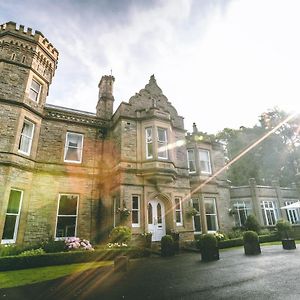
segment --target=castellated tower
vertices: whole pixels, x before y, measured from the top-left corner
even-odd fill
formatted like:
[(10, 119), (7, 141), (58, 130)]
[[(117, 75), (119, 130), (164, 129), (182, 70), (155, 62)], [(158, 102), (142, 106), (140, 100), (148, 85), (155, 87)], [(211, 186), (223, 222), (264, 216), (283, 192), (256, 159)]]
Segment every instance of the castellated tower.
[(41, 112), (45, 103), (49, 88), (56, 69), (58, 57), (58, 52), (49, 41), (45, 38), (41, 32), (37, 31), (33, 34), (31, 27), (26, 30), (22, 24), (18, 29), (15, 22), (9, 22), (0, 26), (0, 99), (3, 99), (15, 102), (21, 102), (33, 109)]
[(113, 104), (114, 100), (113, 93), (113, 84), (115, 80), (114, 76), (108, 75), (110, 76), (105, 75), (107, 76), (102, 76), (102, 77), (98, 86), (99, 88), (99, 94), (98, 101), (96, 109), (97, 113), (97, 117), (110, 120), (113, 114)]
[[(0, 153), (3, 152), (34, 159), (36, 154), (37, 143), (41, 122), (43, 116), (45, 103), (49, 88), (57, 66), (58, 52), (48, 40), (38, 31), (33, 32), (31, 28), (25, 29), (23, 25), (18, 26), (13, 22), (9, 22), (4, 24), (0, 25), (0, 113), (1, 117), (0, 132), (0, 136), (3, 137), (0, 146)], [(30, 140), (30, 144), (21, 144), (20, 134), (26, 136)]]

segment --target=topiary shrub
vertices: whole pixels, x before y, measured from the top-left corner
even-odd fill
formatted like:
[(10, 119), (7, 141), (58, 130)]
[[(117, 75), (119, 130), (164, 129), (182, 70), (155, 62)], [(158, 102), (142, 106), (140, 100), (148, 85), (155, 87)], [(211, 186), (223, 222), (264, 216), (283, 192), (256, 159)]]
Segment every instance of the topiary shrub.
[(249, 215), (246, 220), (246, 221), (244, 225), (245, 230), (250, 231), (255, 231), (257, 233), (261, 232), (260, 231), (260, 226), (255, 216), (253, 215)]
[(278, 220), (276, 224), (276, 228), (282, 239), (284, 238), (288, 239), (289, 237), (289, 232), (290, 232), (292, 228), (290, 222), (289, 222), (285, 220), (281, 219), (282, 220)]
[(109, 236), (109, 242), (112, 243), (123, 243), (127, 244), (131, 239), (132, 234), (130, 228), (126, 226), (118, 226), (114, 228), (113, 228)]
[(64, 240), (60, 240), (56, 241), (52, 239), (43, 243), (42, 248), (46, 253), (55, 253), (62, 252), (66, 251), (66, 247), (65, 242)]
[(162, 237), (161, 242), (161, 256), (165, 257), (167, 256), (171, 256), (175, 255), (175, 248), (174, 241), (171, 235), (166, 235)]
[(260, 254), (261, 252), (258, 235), (255, 231), (245, 231), (243, 235), (244, 247), (245, 255), (253, 255)]
[(216, 236), (213, 234), (205, 234), (201, 236), (199, 241), (199, 245), (201, 253), (201, 257), (202, 261), (208, 261), (219, 260), (219, 255), (218, 242)]

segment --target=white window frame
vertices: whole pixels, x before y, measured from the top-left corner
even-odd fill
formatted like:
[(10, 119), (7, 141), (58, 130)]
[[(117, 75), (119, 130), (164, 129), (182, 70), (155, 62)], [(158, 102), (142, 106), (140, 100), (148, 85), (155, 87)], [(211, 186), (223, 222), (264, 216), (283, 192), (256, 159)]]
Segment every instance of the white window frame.
[[(275, 226), (278, 219), (278, 213), (277, 209), (276, 204), (274, 201), (270, 200), (264, 200), (266, 201), (261, 201), (261, 207), (264, 218), (263, 219), (265, 224), (263, 225), (268, 226)], [(268, 215), (269, 213), (271, 217), (272, 213), (274, 217), (274, 222), (269, 222)]]
[[(210, 151), (206, 149), (199, 149), (199, 158), (200, 170), (201, 174), (210, 175), (212, 174), (212, 170), (211, 161)], [(207, 153), (207, 155), (208, 161), (205, 160), (201, 160), (201, 152), (203, 153)], [(206, 170), (203, 170), (201, 164), (202, 161), (206, 164)]]
[[(82, 163), (83, 144), (84, 142), (84, 135), (79, 133), (68, 131), (66, 134), (65, 145), (64, 158), (64, 162), (73, 163), (78, 163), (78, 164)], [(75, 135), (77, 135), (81, 137), (81, 147), (79, 156), (79, 160), (70, 160), (66, 159), (66, 156), (69, 148), (78, 149), (80, 148), (78, 147), (70, 147), (68, 144), (68, 137), (70, 134)]]
[[(134, 194), (133, 196), (132, 194), (131, 200), (132, 208), (131, 212), (132, 218), (132, 227), (140, 227), (140, 195), (138, 195)], [(138, 208), (133, 208), (133, 199), (135, 196), (138, 200)], [(138, 223), (133, 223), (133, 216), (134, 212), (137, 212), (138, 218)]]
[[(195, 173), (196, 173), (196, 164), (195, 153), (194, 149), (188, 149), (187, 152), (187, 156), (188, 166), (189, 172), (190, 174)], [(193, 163), (194, 169), (195, 170), (191, 170), (191, 164), (192, 166), (191, 162)], [(190, 157), (189, 153), (192, 153), (192, 159), (190, 159)]]
[[(194, 216), (193, 217), (193, 224), (194, 234), (201, 234), (202, 232), (202, 221), (201, 217), (200, 206), (199, 199), (197, 198), (192, 198), (191, 200), (191, 204), (193, 208), (194, 208), (199, 212)], [(196, 230), (195, 225), (195, 218), (199, 218), (200, 231), (194, 231)], [(197, 206), (196, 208), (194, 204), (194, 202)]]
[[(154, 149), (153, 144), (153, 127), (146, 127), (145, 130), (145, 138), (146, 154), (146, 159), (153, 159), (153, 153)], [(150, 155), (149, 152), (149, 145), (152, 145), (152, 152)], [(148, 136), (148, 132), (150, 133)], [(149, 140), (148, 138), (149, 135)]]
[[(54, 236), (55, 240), (63, 240), (67, 238), (69, 238), (69, 236), (61, 237), (57, 237), (57, 232), (58, 218), (61, 217), (76, 217), (75, 225), (74, 236), (75, 238), (77, 235), (77, 228), (78, 218), (79, 200), (79, 194), (71, 194), (66, 193), (62, 194), (59, 194), (58, 199), (57, 211), (56, 215), (56, 219), (55, 234)], [(62, 196), (76, 196), (77, 198), (77, 200), (76, 215), (59, 215), (60, 200)]]
[[(14, 230), (13, 239), (1, 239), (1, 244), (8, 244), (15, 243), (17, 238), (18, 229), (19, 225), (20, 215), (23, 199), (23, 190), (19, 190), (19, 189), (12, 188), (10, 191), (10, 192), (13, 191), (21, 192), (20, 200), (19, 205), (18, 214), (12, 213), (7, 213), (7, 210), (5, 216), (5, 220), (7, 215), (12, 215), (16, 216), (15, 226)], [(3, 232), (4, 231), (4, 227), (3, 226)], [(8, 200), (8, 204), (9, 206), (9, 202)], [(4, 232), (2, 234), (2, 238), (3, 236), (3, 234)], [(5, 221), (4, 223), (5, 226)], [(7, 207), (8, 209), (8, 206)]]
[[(34, 136), (35, 124), (27, 119), (25, 117), (21, 131), (19, 143), (18, 152), (25, 155), (29, 156), (31, 152), (33, 137)], [(20, 149), (21, 145), (23, 139), (29, 139), (29, 143), (27, 151), (24, 151)], [(31, 135), (29, 136), (23, 133), (24, 125), (25, 124), (30, 125), (32, 129), (31, 131)]]
[[(291, 209), (286, 209), (286, 213), (288, 221), (292, 224), (299, 224), (300, 221), (299, 208), (295, 208)], [(285, 206), (290, 205), (297, 202), (298, 201), (286, 201), (284, 202)]]
[[(207, 230), (207, 232), (212, 233), (217, 232), (219, 228), (218, 221), (217, 211), (216, 202), (216, 198), (210, 197), (205, 197), (204, 200), (205, 215), (205, 219)], [(207, 220), (207, 216), (214, 216), (215, 220), (216, 228), (215, 230), (208, 230)], [(205, 204), (209, 201), (213, 201), (214, 208), (214, 212), (213, 214), (209, 213), (207, 213)]]
[(245, 224), (242, 224), (241, 219), (241, 212), (239, 211), (243, 211), (245, 212), (246, 220), (249, 215), (250, 215), (250, 211), (251, 209), (247, 202), (242, 201), (238, 201), (233, 204), (234, 210), (236, 214), (238, 217), (238, 225), (237, 222), (237, 218), (235, 218), (235, 223), (236, 227), (241, 227)]
[[(29, 99), (38, 103), (39, 101), (42, 89), (42, 84), (36, 79), (34, 78), (33, 77), (30, 85), (29, 94)], [(32, 82), (34, 82), (39, 86), (39, 90), (36, 90), (33, 86)], [(32, 91), (36, 97), (35, 98), (34, 100), (31, 96), (30, 97)]]
[[(157, 127), (157, 155), (158, 159), (162, 159), (167, 160), (168, 158), (168, 138), (167, 129), (162, 127)], [(160, 130), (163, 131), (164, 135), (164, 140), (159, 140), (159, 132)], [(158, 151), (161, 149), (162, 149), (162, 151)], [(163, 154), (163, 156), (160, 155)]]
[[(175, 197), (175, 216), (176, 226), (181, 226), (183, 225), (183, 221), (182, 206), (182, 198), (180, 197)], [(181, 220), (177, 221), (177, 213), (179, 213), (179, 219)], [(178, 209), (176, 200), (180, 201), (179, 202), (179, 207)]]

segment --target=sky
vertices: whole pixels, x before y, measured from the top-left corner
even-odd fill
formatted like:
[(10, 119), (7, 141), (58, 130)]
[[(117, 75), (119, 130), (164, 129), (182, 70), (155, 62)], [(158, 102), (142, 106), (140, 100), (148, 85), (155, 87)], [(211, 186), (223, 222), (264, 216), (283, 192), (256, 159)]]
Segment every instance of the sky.
[(260, 114), (276, 106), (289, 112), (300, 109), (300, 87), (299, 83), (300, 63), (300, 41), (299, 37), (300, 25), (300, 1), (296, 0), (137, 0), (12, 0), (0, 0), (0, 24), (10, 21), (41, 31), (60, 52), (58, 66), (47, 100), (48, 103), (91, 112), (95, 112), (98, 95), (98, 84), (102, 75), (108, 75), (112, 73), (115, 78), (114, 91), (115, 102), (114, 111), (122, 101), (126, 101), (147, 84), (151, 75), (155, 74), (158, 85), (181, 116), (185, 117), (185, 128), (190, 132), (195, 121), (200, 131), (211, 133), (216, 133), (226, 127), (231, 128), (256, 125)]

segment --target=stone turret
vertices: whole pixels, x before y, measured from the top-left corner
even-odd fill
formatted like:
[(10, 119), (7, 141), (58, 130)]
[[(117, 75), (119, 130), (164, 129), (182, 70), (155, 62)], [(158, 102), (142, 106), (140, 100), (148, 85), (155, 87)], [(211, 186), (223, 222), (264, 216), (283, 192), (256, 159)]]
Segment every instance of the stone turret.
[(113, 90), (113, 86), (115, 79), (112, 75), (105, 75), (104, 77), (103, 75), (98, 86), (99, 88), (99, 94), (98, 101), (96, 109), (96, 113), (97, 117), (104, 119), (109, 119), (112, 117), (113, 113), (113, 105), (114, 101)]
[(58, 52), (42, 33), (38, 31), (33, 32), (31, 28), (26, 28), (22, 25), (18, 26), (13, 22), (9, 22), (4, 24), (0, 25), (0, 62), (3, 62), (0, 65), (0, 99), (11, 100), (23, 103), (35, 110), (42, 111), (45, 103), (49, 88), (57, 66), (58, 56)]

